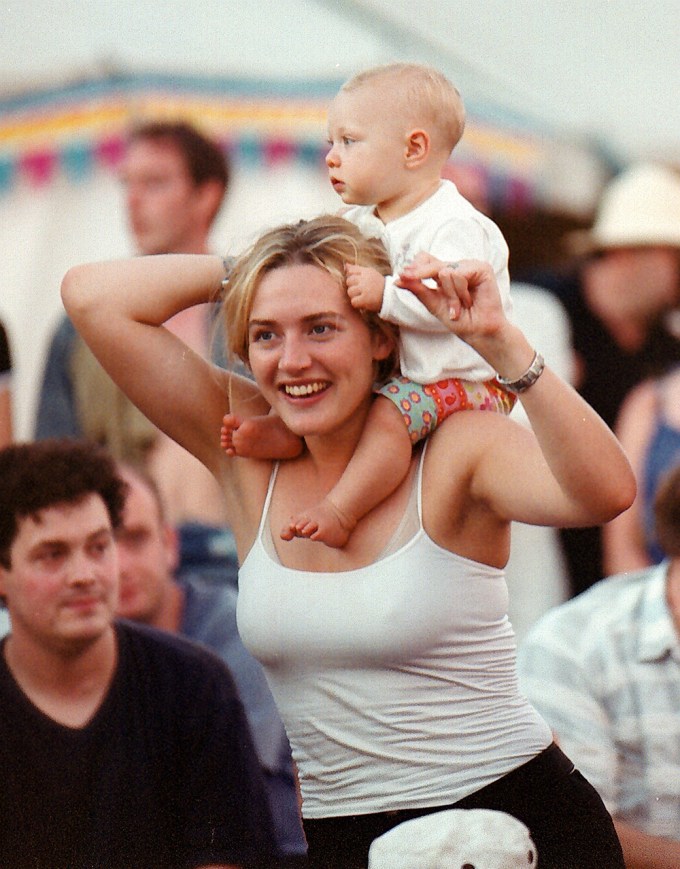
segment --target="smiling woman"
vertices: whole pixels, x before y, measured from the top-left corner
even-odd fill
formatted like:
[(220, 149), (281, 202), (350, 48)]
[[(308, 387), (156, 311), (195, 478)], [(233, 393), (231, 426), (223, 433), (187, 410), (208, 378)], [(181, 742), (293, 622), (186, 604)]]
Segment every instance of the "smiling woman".
[[(330, 547), (288, 532), (291, 519), (320, 502), (341, 478), (357, 447), (373, 398), (374, 381), (394, 368), (394, 334), (374, 316), (353, 309), (346, 294), (345, 265), (357, 264), (389, 269), (384, 250), (340, 217), (324, 217), (271, 230), (240, 259), (231, 275), (224, 305), (229, 348), (252, 368), (255, 382), (212, 367), (162, 327), (170, 316), (217, 293), (223, 278), (221, 258), (204, 256), (153, 257), (75, 267), (65, 277), (62, 292), (69, 313), (104, 366), (151, 420), (205, 463), (223, 485), (240, 558), (238, 621), (244, 643), (262, 661), (288, 731), (300, 777), (303, 816), (312, 869), (365, 867), (371, 840), (408, 817), (447, 807), (484, 807), (508, 812), (526, 823), (545, 866), (623, 865), (612, 822), (598, 796), (551, 740), (551, 730), (517, 690), (514, 635), (507, 618), (507, 589), (503, 575), (512, 520), (538, 524), (573, 525), (605, 522), (630, 504), (635, 488), (630, 466), (610, 431), (576, 393), (546, 367), (519, 396), (536, 434), (500, 414), (471, 411), (450, 416), (413, 455), (407, 479), (358, 523), (345, 547)], [(519, 380), (536, 354), (520, 330), (506, 319), (492, 268), (482, 262), (462, 261), (453, 280), (443, 263), (427, 256), (410, 268), (409, 285), (442, 325), (469, 344), (506, 380)], [(256, 457), (233, 459), (221, 449), (217, 434), (226, 411), (240, 424), (274, 410), (305, 446), (280, 464)], [(463, 297), (467, 303), (453, 321), (447, 313)]]
[[(309, 437), (324, 431), (324, 420), (334, 428), (338, 437), (342, 435), (340, 420), (343, 415), (347, 424), (361, 427), (364, 414), (359, 412), (371, 401), (371, 387), (375, 379), (375, 363), (394, 349), (381, 333), (352, 327), (352, 322), (360, 316), (354, 311), (342, 286), (335, 277), (313, 265), (293, 265), (270, 272), (262, 279), (251, 314), (249, 361), (253, 374), (260, 385), (263, 395), (292, 432), (301, 437)], [(261, 315), (265, 312), (274, 319), (264, 320)]]

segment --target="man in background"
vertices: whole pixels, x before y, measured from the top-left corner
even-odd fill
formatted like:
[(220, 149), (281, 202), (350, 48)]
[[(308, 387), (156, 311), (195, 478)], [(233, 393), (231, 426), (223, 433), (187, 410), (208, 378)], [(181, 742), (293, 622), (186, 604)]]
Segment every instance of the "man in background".
[(215, 655), (176, 636), (114, 619), (119, 587), (118, 554), (114, 535), (122, 516), (126, 488), (107, 452), (90, 442), (67, 440), (11, 445), (0, 452), (0, 593), (10, 613), (12, 629), (0, 648), (0, 865), (14, 868), (89, 869), (93, 866), (142, 869), (270, 869), (274, 834), (264, 784), (241, 703), (227, 668)]
[[(86, 438), (106, 446), (116, 458), (146, 465), (162, 493), (171, 523), (200, 531), (206, 551), (214, 539), (220, 551), (231, 544), (231, 536), (220, 533), (225, 520), (220, 489), (208, 471), (193, 457), (152, 426), (107, 377), (65, 315), (53, 338), (46, 361), (35, 426), (35, 438), (63, 437)], [(150, 122), (135, 128), (130, 135), (120, 177), (125, 194), (127, 220), (138, 254), (209, 253), (209, 235), (229, 185), (229, 166), (220, 146), (187, 123)], [(198, 306), (169, 320), (168, 327), (205, 358), (211, 355), (211, 306)]]
[[(200, 640), (217, 652), (228, 664), (241, 695), (266, 780), (282, 852), (293, 857), (304, 852), (288, 742), (261, 668), (242, 646), (235, 623), (237, 561), (233, 535), (224, 522), (222, 494), (216, 481), (200, 462), (149, 423), (107, 376), (65, 315), (53, 339), (46, 363), (35, 432), (37, 438), (60, 436), (89, 439), (106, 446), (116, 459), (127, 464), (131, 493), (126, 514), (134, 510), (134, 534), (125, 528), (119, 537), (123, 565), (121, 615)], [(131, 132), (121, 172), (129, 228), (139, 255), (210, 252), (210, 232), (228, 188), (229, 166), (220, 146), (186, 123), (150, 122)], [(168, 327), (202, 356), (220, 358), (220, 348), (213, 344), (211, 306), (196, 306), (168, 320)], [(133, 475), (131, 467), (142, 467), (145, 473)], [(175, 582), (174, 575), (188, 579), (181, 585)]]
[[(576, 360), (574, 386), (610, 427), (614, 426), (622, 402), (631, 389), (645, 379), (661, 375), (680, 360), (680, 174), (665, 166), (653, 164), (632, 165), (613, 179), (604, 190), (592, 229), (572, 234), (568, 240), (572, 252), (579, 255), (567, 271), (550, 274), (526, 273), (526, 280), (553, 291), (565, 307), (569, 319)], [(572, 594), (577, 594), (603, 577), (601, 534), (600, 528), (563, 529), (561, 536), (569, 568)]]
[(518, 668), (522, 690), (551, 726), (560, 745), (600, 794), (613, 818), (628, 869), (673, 869), (680, 866), (680, 466), (676, 466), (662, 481), (655, 500), (656, 534), (669, 559), (657, 566), (604, 579), (574, 599), (550, 611), (537, 622), (519, 647)]
[(123, 617), (184, 636), (208, 646), (224, 660), (234, 677), (248, 720), (264, 775), (281, 858), (276, 867), (302, 866), (306, 847), (300, 819), (297, 792), (287, 737), (260, 665), (243, 646), (236, 627), (236, 585), (208, 582), (189, 574), (177, 581), (173, 575), (177, 562), (177, 536), (173, 527), (166, 521), (160, 494), (148, 474), (124, 465), (119, 474), (128, 486), (122, 520), (116, 535), (119, 553), (121, 586), (118, 614)]

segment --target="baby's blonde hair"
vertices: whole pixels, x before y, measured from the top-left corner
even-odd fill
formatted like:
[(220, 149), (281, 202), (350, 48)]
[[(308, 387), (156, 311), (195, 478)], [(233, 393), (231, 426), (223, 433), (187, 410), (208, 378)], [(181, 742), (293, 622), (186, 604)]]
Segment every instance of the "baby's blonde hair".
[(353, 91), (370, 84), (387, 81), (391, 84), (398, 105), (396, 109), (418, 124), (422, 124), (435, 138), (434, 146), (448, 156), (461, 139), (465, 125), (465, 108), (460, 94), (453, 84), (436, 68), (423, 64), (398, 62), (374, 67), (363, 71), (350, 78), (340, 89), (340, 93)]
[[(283, 225), (269, 231), (259, 238), (245, 254), (238, 259), (231, 273), (222, 306), (223, 323), (228, 353), (249, 365), (249, 323), (256, 292), (265, 275), (279, 268), (300, 264), (311, 264), (328, 272), (346, 289), (345, 264), (350, 263), (374, 268), (385, 276), (391, 273), (390, 260), (380, 240), (367, 238), (349, 221), (333, 215), (324, 215), (316, 218)], [(376, 380), (384, 381), (396, 371), (398, 365), (397, 328), (383, 321), (374, 313), (361, 311), (369, 329), (388, 335), (395, 348), (386, 360), (379, 361)]]

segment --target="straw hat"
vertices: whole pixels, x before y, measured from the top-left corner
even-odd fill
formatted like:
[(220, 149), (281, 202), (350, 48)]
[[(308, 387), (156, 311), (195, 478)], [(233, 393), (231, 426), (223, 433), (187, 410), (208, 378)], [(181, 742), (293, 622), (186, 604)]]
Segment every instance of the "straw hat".
[(680, 248), (680, 174), (662, 166), (651, 164), (638, 164), (623, 172), (611, 181), (602, 195), (593, 227), (589, 230), (571, 233), (566, 240), (572, 252), (582, 254), (614, 247), (652, 246), (666, 245)]

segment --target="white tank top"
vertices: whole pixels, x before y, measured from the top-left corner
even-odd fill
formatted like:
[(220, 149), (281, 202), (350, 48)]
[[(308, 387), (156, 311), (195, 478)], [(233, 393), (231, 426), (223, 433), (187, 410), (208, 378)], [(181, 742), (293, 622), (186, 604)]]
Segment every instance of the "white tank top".
[(304, 818), (318, 818), (444, 805), (457, 801), (534, 757), (552, 741), (549, 727), (517, 689), (514, 634), (507, 618), (507, 588), (502, 570), (464, 558), (435, 544), (422, 526), (422, 457), (416, 478), (417, 498), (410, 508), (417, 517), (417, 531), (402, 546), (367, 567), (336, 573), (307, 572), (282, 566), (272, 548), (268, 514), (277, 471), (272, 472), (257, 538), (240, 569), (237, 620), (243, 643), (263, 665), (288, 734), (300, 778)]

